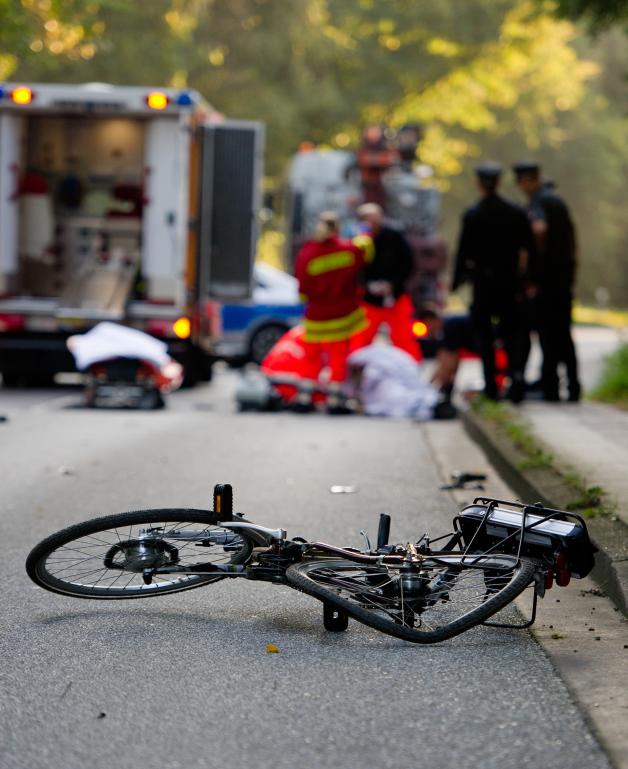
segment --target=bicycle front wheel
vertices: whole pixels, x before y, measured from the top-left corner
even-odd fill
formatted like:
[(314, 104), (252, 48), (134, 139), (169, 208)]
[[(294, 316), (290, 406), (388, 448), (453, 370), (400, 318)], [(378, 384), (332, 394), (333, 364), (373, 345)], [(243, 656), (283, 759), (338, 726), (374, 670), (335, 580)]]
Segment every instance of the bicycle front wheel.
[(537, 565), (534, 561), (507, 555), (466, 555), (452, 553), (426, 557), (417, 572), (409, 577), (402, 566), (384, 564), (364, 565), (348, 560), (316, 560), (300, 562), (289, 567), (285, 576), (291, 585), (346, 612), (355, 619), (382, 632), (414, 643), (434, 643), (448, 639), (484, 621), (508, 604), (532, 582)]
[(250, 556), (253, 544), (246, 536), (224, 528), (217, 517), (209, 511), (184, 509), (156, 509), (118, 514), (95, 519), (69, 527), (45, 539), (32, 550), (26, 561), (27, 573), (36, 584), (50, 591), (80, 598), (105, 599), (141, 598), (186, 590), (217, 581), (223, 577), (184, 573), (187, 568), (244, 563)]

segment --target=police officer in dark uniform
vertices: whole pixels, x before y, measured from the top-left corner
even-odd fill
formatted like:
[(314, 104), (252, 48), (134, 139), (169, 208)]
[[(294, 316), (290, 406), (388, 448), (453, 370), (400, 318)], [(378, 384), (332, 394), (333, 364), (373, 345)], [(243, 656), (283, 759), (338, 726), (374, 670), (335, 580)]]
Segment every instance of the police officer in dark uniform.
[(559, 385), (558, 366), (563, 363), (566, 369), (569, 401), (578, 401), (581, 393), (576, 353), (571, 334), (571, 319), (573, 292), (576, 268), (576, 240), (575, 229), (567, 206), (553, 188), (544, 183), (539, 164), (532, 162), (521, 162), (513, 167), (518, 185), (528, 198), (528, 213), (531, 221), (536, 243), (536, 255), (530, 264), (530, 279), (535, 295), (535, 322), (543, 355), (541, 378), (543, 397), (549, 401), (559, 401)]
[(488, 398), (497, 399), (498, 395), (495, 380), (495, 334), (502, 340), (508, 356), (511, 385), (507, 396), (514, 402), (520, 402), (524, 396), (524, 383), (521, 356), (522, 329), (521, 310), (521, 297), (527, 260), (534, 248), (534, 241), (530, 222), (524, 210), (497, 194), (502, 169), (498, 164), (485, 162), (475, 168), (481, 199), (464, 213), (458, 248), (452, 290), (456, 290), (463, 282), (470, 281), (473, 288), (471, 315), (478, 348), (482, 358), (485, 385), (484, 392)]

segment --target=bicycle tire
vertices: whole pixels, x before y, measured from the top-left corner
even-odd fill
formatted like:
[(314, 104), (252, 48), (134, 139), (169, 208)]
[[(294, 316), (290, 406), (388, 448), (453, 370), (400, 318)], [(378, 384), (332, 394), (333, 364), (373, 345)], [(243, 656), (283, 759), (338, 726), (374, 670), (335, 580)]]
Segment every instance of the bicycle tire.
[[(244, 563), (249, 557), (254, 543), (243, 533), (235, 534), (221, 527), (219, 517), (208, 511), (189, 509), (153, 509), (115, 514), (86, 521), (69, 527), (49, 536), (33, 548), (26, 560), (26, 570), (30, 578), (39, 586), (53, 592), (80, 598), (103, 599), (119, 599), (142, 598), (196, 588), (221, 580), (222, 576), (168, 574), (166, 579), (159, 576), (149, 584), (144, 583), (142, 570), (137, 565), (133, 566), (131, 555), (138, 559), (139, 528), (144, 524), (163, 524), (166, 535), (158, 532), (149, 538), (148, 545), (154, 559), (176, 563), (182, 562), (181, 550), (188, 550), (183, 557), (187, 566), (192, 565), (190, 548), (203, 542), (203, 533), (222, 531), (236, 537), (231, 546), (240, 549), (228, 551), (219, 547), (211, 553), (212, 545), (200, 547), (194, 553), (197, 561), (236, 564)], [(183, 529), (185, 524), (205, 527), (201, 529)], [(88, 569), (84, 572), (71, 573), (84, 566)], [(125, 584), (116, 584), (126, 573)], [(174, 528), (166, 529), (167, 524), (174, 524)], [(133, 528), (138, 530), (134, 539)]]
[[(447, 640), (483, 622), (511, 602), (532, 582), (538, 566), (534, 560), (505, 555), (467, 556), (452, 553), (446, 555), (448, 567), (442, 567), (442, 556), (424, 559), (423, 566), (427, 573), (458, 571), (481, 576), (484, 584), (484, 595), (480, 595), (481, 586), (474, 587), (470, 584), (461, 588), (457, 584), (458, 576), (451, 577), (440, 595), (435, 589), (433, 604), (425, 607), (421, 613), (412, 612), (412, 626), (404, 613), (404, 602), (393, 596), (388, 604), (373, 592), (383, 590), (382, 585), (392, 585), (398, 567), (387, 565), (364, 565), (348, 560), (313, 560), (291, 565), (287, 570), (286, 577), (290, 585), (343, 611), (362, 623), (382, 632), (413, 643), (426, 644)], [(477, 594), (477, 605), (458, 615), (450, 594), (455, 590), (464, 591), (473, 589)], [(449, 605), (449, 613), (443, 612), (443, 621), (439, 624), (436, 608)], [(493, 573), (500, 570), (501, 574), (497, 576)], [(415, 626), (418, 616), (420, 624)]]

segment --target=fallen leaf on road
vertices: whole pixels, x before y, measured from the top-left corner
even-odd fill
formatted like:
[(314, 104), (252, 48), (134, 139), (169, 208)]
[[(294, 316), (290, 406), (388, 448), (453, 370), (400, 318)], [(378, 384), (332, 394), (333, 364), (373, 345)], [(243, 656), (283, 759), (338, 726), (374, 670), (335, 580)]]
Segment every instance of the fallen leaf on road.
[(279, 653), (279, 647), (274, 644), (267, 644), (266, 649), (267, 653)]

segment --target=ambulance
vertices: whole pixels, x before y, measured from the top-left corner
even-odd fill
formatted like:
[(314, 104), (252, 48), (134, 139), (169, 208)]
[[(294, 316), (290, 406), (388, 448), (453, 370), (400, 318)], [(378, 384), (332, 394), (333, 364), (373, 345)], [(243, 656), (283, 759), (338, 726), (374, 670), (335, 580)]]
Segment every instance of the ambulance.
[(86, 331), (101, 321), (114, 321), (146, 332), (168, 343), (169, 353), (183, 365), (187, 383), (210, 379), (217, 314), (222, 303), (243, 301), (251, 296), (263, 167), (264, 129), (259, 122), (224, 119), (194, 90), (87, 84), (0, 83), (0, 372), (5, 387), (27, 380), (43, 383), (58, 373), (76, 370), (66, 345), (68, 336)]

